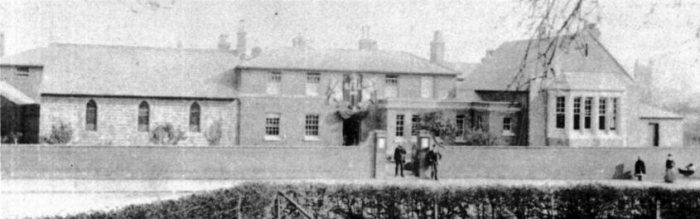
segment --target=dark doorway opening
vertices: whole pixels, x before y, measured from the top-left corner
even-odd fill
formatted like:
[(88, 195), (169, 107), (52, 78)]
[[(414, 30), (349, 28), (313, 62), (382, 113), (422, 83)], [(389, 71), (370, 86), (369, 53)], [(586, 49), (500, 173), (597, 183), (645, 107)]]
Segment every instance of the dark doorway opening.
[(657, 123), (649, 123), (649, 127), (651, 135), (650, 137), (651, 137), (652, 146), (659, 146), (659, 137), (660, 139), (659, 132), (659, 124)]
[(358, 145), (360, 143), (361, 131), (361, 116), (360, 116), (356, 114), (349, 117), (343, 120), (343, 145), (346, 146)]

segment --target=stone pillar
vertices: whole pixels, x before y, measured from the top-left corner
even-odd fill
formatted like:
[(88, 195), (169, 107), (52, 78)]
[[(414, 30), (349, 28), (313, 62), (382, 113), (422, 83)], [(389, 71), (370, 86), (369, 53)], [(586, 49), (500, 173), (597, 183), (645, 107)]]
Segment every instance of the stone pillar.
[(574, 98), (572, 94), (568, 92), (565, 96), (565, 133), (567, 137), (571, 137), (570, 136), (573, 131), (573, 114)]
[(601, 99), (597, 96), (594, 96), (593, 99), (592, 103), (591, 128), (592, 132), (594, 135), (598, 135), (599, 133), (599, 114), (600, 116), (599, 109), (599, 99)]
[(385, 156), (386, 152), (385, 151), (387, 147), (387, 135), (386, 131), (382, 130), (375, 131), (376, 132), (373, 146), (371, 150), (370, 171), (370, 177), (374, 179), (385, 178), (386, 173), (385, 168), (386, 170), (386, 161)]

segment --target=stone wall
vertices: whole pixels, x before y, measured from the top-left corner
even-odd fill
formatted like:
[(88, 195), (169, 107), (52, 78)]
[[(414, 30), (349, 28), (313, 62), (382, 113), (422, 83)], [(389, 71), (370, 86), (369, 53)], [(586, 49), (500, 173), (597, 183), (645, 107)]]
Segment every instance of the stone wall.
[(22, 145), (17, 146), (3, 145), (0, 147), (2, 179), (206, 179), (229, 179), (233, 180), (256, 179), (365, 179), (370, 177), (370, 147), (208, 147), (85, 147)]
[[(186, 132), (187, 139), (178, 145), (197, 145), (201, 146), (209, 145), (204, 135), (214, 121), (222, 121), (222, 134), (221, 145), (230, 145), (235, 142), (236, 134), (235, 118), (237, 107), (235, 102), (230, 100), (202, 100), (142, 98), (84, 97), (42, 96), (40, 119), (40, 136), (46, 136), (51, 132), (52, 126), (61, 122), (70, 124), (74, 132), (72, 145), (108, 145), (115, 146), (138, 145), (149, 145), (149, 133), (138, 131), (138, 115), (139, 105), (142, 101), (146, 101), (150, 108), (149, 129), (151, 130), (161, 124), (170, 123), (175, 127)], [(89, 100), (94, 100), (97, 105), (97, 131), (89, 131), (85, 129), (86, 107)], [(200, 132), (189, 132), (190, 106), (195, 102), (199, 103), (201, 109), (200, 124)]]

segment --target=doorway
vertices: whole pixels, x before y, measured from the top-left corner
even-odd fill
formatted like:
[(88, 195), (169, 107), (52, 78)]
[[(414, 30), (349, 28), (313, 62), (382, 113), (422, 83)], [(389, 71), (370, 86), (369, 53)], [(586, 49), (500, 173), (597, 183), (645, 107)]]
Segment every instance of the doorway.
[(659, 135), (659, 124), (657, 123), (649, 123), (649, 127), (650, 139), (649, 139), (652, 144), (652, 146), (658, 147), (659, 145), (660, 136)]
[(356, 114), (357, 115), (353, 115), (348, 118), (343, 120), (343, 145), (345, 146), (349, 146), (358, 145), (360, 142), (361, 128), (361, 118), (360, 116)]

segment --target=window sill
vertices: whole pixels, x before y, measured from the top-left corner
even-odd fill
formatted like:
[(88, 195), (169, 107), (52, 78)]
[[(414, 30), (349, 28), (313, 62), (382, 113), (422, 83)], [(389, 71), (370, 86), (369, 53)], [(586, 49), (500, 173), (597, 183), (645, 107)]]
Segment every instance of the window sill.
[(509, 131), (503, 131), (502, 134), (502, 136), (511, 137), (511, 136), (515, 136), (515, 134), (513, 132)]
[(400, 142), (398, 143), (405, 142), (405, 139), (402, 137), (395, 137), (394, 142)]
[(303, 141), (321, 141), (319, 137), (317, 136), (304, 136)]
[(278, 136), (264, 136), (264, 141), (281, 141), (281, 138)]

